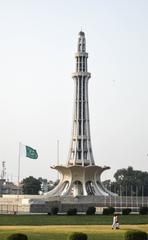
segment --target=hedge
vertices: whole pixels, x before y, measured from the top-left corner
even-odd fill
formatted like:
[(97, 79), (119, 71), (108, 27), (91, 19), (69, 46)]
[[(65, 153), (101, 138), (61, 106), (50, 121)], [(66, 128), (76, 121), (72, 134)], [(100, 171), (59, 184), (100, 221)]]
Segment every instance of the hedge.
[(9, 236), (8, 236), (7, 240), (28, 240), (28, 239), (27, 235), (19, 233), (14, 233), (16, 234), (13, 234)]
[(148, 214), (148, 207), (140, 207), (139, 212), (139, 214), (143, 215)]
[(77, 213), (77, 209), (76, 208), (72, 208), (67, 210), (67, 215), (72, 216), (72, 215), (76, 215)]
[(115, 208), (113, 207), (107, 207), (109, 208), (104, 208), (103, 211), (103, 215), (110, 215), (114, 214), (115, 210)]
[(130, 230), (125, 233), (125, 238), (123, 239), (128, 240), (147, 240), (147, 233), (143, 231), (134, 230)]
[(87, 234), (80, 232), (76, 232), (72, 233), (69, 237), (69, 240), (87, 240), (88, 236), (87, 238)]
[(92, 206), (88, 208), (86, 212), (87, 215), (95, 215), (96, 209), (96, 208)]
[(51, 210), (51, 214), (53, 215), (57, 215), (59, 211), (59, 208), (57, 207), (52, 207)]
[(122, 215), (129, 215), (131, 212), (131, 208), (126, 208), (122, 209)]

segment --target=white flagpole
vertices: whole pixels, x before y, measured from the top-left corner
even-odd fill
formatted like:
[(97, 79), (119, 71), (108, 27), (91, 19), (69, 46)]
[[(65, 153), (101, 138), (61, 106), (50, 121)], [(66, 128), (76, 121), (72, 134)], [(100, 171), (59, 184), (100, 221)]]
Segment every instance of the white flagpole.
[[(57, 140), (57, 165), (59, 165), (59, 140)], [(59, 179), (59, 173), (58, 171), (57, 175), (58, 181)], [(59, 187), (58, 189), (58, 196), (59, 194)], [(59, 186), (59, 181), (58, 184)]]
[(128, 205), (127, 196), (127, 184), (126, 186), (126, 209)]
[(21, 153), (20, 155), (21, 148), (21, 144), (19, 141), (19, 149), (18, 162), (18, 186), (17, 197), (19, 200), (19, 189), (20, 175), (20, 157)]
[[(59, 165), (59, 140), (57, 140), (57, 165)], [(59, 171), (57, 176), (58, 178), (59, 180)]]
[(143, 196), (144, 198), (144, 186), (142, 186), (142, 208), (144, 204), (144, 200), (143, 202), (144, 199)]

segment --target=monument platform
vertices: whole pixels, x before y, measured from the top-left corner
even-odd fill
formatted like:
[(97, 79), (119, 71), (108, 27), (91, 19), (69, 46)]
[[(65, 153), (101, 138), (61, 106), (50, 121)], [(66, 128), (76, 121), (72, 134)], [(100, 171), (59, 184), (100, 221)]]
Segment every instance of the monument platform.
[(59, 213), (64, 214), (66, 214), (67, 210), (71, 208), (76, 208), (78, 212), (83, 213), (85, 213), (87, 209), (91, 206), (96, 207), (96, 209), (101, 209), (109, 207), (114, 207), (118, 212), (122, 211), (123, 208), (131, 208), (133, 212), (137, 212), (141, 206), (148, 206), (148, 197), (143, 197), (115, 196), (79, 196), (75, 197), (75, 198), (71, 196), (61, 197), (58, 196), (54, 197), (46, 197), (42, 195), (3, 195), (0, 199), (0, 213), (3, 214), (12, 214), (16, 213), (21, 214), (38, 214), (36, 213), (43, 214), (50, 213), (52, 208), (54, 207), (58, 207), (59, 211)]

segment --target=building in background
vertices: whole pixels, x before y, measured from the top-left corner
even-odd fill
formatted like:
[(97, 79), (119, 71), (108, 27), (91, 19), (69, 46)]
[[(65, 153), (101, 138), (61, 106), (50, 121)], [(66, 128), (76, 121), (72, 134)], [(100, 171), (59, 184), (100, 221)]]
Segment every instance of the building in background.
[(7, 194), (11, 194), (13, 195), (18, 194), (22, 194), (22, 188), (21, 184), (18, 186), (13, 183), (13, 182), (6, 179), (6, 162), (4, 161), (2, 161), (2, 168), (1, 172), (0, 185), (0, 195)]

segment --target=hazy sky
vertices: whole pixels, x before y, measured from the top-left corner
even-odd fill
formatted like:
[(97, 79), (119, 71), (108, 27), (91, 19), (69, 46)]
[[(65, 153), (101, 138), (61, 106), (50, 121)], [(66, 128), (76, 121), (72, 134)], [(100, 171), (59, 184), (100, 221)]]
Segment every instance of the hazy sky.
[(89, 84), (89, 97), (91, 132), (94, 158), (96, 165), (107, 165), (112, 168), (102, 175), (102, 179), (112, 178), (117, 169), (132, 166), (136, 169), (148, 171), (148, 69), (148, 0), (43, 0), (0, 0), (0, 162), (6, 161), (7, 177), (13, 180), (17, 178), (19, 141), (37, 149), (39, 156), (37, 161), (21, 158), (21, 178), (30, 176), (47, 178), (51, 180), (56, 178), (56, 171), (50, 169), (50, 165), (56, 165), (57, 159), (57, 138), (60, 142), (60, 163), (66, 165), (71, 137), (73, 106), (74, 84), (70, 74), (75, 71), (75, 60), (74, 55), (76, 51), (78, 34), (82, 27), (86, 35), (87, 45), (87, 50), (89, 54), (88, 67), (92, 75)]

